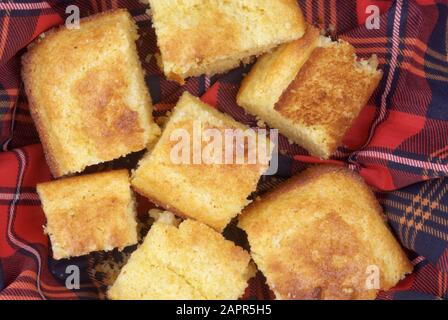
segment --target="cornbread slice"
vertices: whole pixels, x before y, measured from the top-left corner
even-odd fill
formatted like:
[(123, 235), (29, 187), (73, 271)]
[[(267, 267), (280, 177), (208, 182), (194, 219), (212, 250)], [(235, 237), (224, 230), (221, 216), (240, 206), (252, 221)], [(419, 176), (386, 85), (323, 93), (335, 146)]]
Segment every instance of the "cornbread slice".
[[(225, 161), (226, 150), (232, 149), (227, 138), (229, 129), (233, 134), (237, 128), (243, 132), (255, 134), (255, 131), (245, 131), (249, 128), (207, 105), (186, 92), (179, 101), (166, 125), (161, 137), (153, 149), (141, 160), (137, 169), (132, 176), (131, 183), (135, 190), (155, 203), (180, 216), (196, 219), (220, 231), (250, 202), (246, 199), (256, 188), (259, 178), (268, 169), (273, 147), (268, 138), (257, 138), (255, 145), (248, 143), (248, 139), (244, 139), (245, 156), (251, 151), (258, 152), (257, 161), (250, 163), (247, 158), (238, 165), (235, 152), (232, 161)], [(206, 162), (203, 157), (209, 144), (205, 142), (208, 128), (215, 131), (222, 137), (221, 144), (222, 161)], [(181, 142), (185, 142), (184, 138), (180, 139), (180, 134), (186, 133), (190, 139), (186, 144), (189, 150), (185, 152), (188, 162), (180, 162), (173, 158), (173, 154), (181, 154), (178, 148)], [(239, 143), (233, 138), (235, 147)], [(195, 155), (199, 155), (199, 159), (195, 159)], [(211, 152), (213, 156), (213, 161), (215, 153)]]
[(223, 1), (209, 0), (168, 0), (164, 1), (154, 0), (149, 0), (153, 22), (156, 31), (158, 44), (161, 52), (161, 63), (164, 73), (168, 78), (182, 83), (185, 78), (204, 74), (211, 75), (224, 72), (238, 66), (241, 61), (248, 62), (252, 56), (256, 56), (268, 51), (280, 44), (300, 38), (304, 34), (305, 24), (301, 10), (295, 0), (252, 0), (248, 1), (234, 0)]
[(158, 136), (160, 128), (153, 122), (151, 101), (145, 82), (135, 43), (138, 37), (137, 28), (130, 14), (125, 10), (116, 10), (82, 19), (79, 29), (70, 30), (63, 27), (51, 31), (24, 55), (22, 73), (31, 112), (42, 142), (49, 167), (55, 177), (83, 171), (85, 167), (114, 159), (143, 149)]
[[(346, 169), (328, 166), (319, 166), (307, 170), (255, 202), (245, 209), (239, 220), (239, 226), (246, 231), (251, 249), (251, 255), (258, 267), (264, 274), (277, 299), (374, 299), (379, 290), (386, 290), (392, 287), (408, 273), (412, 272), (412, 267), (404, 253), (383, 220), (381, 207), (368, 187), (359, 176)], [(378, 281), (375, 286), (375, 276)]]
[(126, 169), (67, 178), (38, 184), (37, 189), (47, 221), (45, 229), (49, 236), (51, 241), (54, 259), (60, 259), (83, 255), (95, 251), (103, 250), (107, 251), (117, 248), (122, 249), (127, 246), (137, 243), (137, 228), (135, 208), (133, 195), (130, 188), (129, 175)]
[(185, 220), (178, 227), (161, 222), (154, 223), (143, 243), (132, 255), (108, 293), (109, 298), (117, 300), (168, 299), (237, 299), (242, 296), (250, 278), (255, 274), (254, 266), (250, 262), (250, 256), (246, 251), (227, 240), (220, 234), (202, 223), (191, 220)]
[(367, 61), (358, 61), (353, 47), (345, 41), (333, 42), (329, 39), (319, 35), (319, 31), (312, 26), (308, 26), (304, 37), (294, 42), (280, 46), (278, 49), (261, 57), (243, 82), (237, 97), (238, 104), (271, 126), (277, 129), (286, 136), (309, 151), (312, 155), (326, 159), (341, 145), (344, 136), (376, 88), (382, 76), (382, 72), (377, 69), (378, 62), (374, 55)]

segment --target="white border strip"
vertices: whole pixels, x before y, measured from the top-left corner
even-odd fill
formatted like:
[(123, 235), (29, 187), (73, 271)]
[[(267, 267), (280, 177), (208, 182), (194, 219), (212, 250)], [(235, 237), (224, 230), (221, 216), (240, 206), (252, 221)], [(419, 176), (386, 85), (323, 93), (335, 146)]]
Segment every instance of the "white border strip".
[(360, 151), (357, 156), (363, 156), (368, 158), (372, 158), (381, 159), (413, 167), (427, 170), (431, 170), (441, 172), (448, 173), (448, 165), (441, 164), (437, 163), (418, 160), (402, 157), (391, 154), (375, 151)]

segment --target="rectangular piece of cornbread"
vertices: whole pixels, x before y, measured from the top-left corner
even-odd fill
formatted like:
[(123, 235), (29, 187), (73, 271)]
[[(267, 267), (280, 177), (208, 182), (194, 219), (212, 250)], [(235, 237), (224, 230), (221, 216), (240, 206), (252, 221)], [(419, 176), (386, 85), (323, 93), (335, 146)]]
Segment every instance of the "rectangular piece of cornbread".
[(188, 77), (204, 74), (211, 75), (224, 72), (238, 66), (243, 61), (249, 61), (252, 56), (256, 56), (268, 51), (280, 44), (300, 38), (304, 33), (305, 25), (303, 16), (296, 0), (252, 0), (248, 1), (234, 0), (223, 1), (209, 0), (189, 0), (185, 1), (173, 0), (160, 1), (156, 0), (149, 0), (154, 27), (157, 35), (157, 40), (161, 53), (161, 66), (166, 76), (170, 79), (181, 82)]
[[(258, 138), (255, 144), (248, 143), (249, 138), (244, 140), (245, 156), (252, 151), (258, 154), (255, 162), (250, 163), (247, 157), (243, 162), (237, 163), (236, 139), (233, 139), (235, 147), (232, 161), (225, 161), (226, 149), (230, 149), (227, 138), (237, 131), (251, 133), (251, 138), (256, 131), (249, 131), (248, 127), (202, 102), (186, 92), (178, 102), (164, 130), (160, 139), (155, 146), (140, 162), (131, 179), (132, 187), (139, 193), (148, 198), (153, 202), (182, 217), (189, 217), (200, 221), (220, 231), (248, 204), (247, 198), (256, 188), (259, 178), (268, 169), (273, 147), (266, 137)], [(212, 157), (209, 162), (203, 155), (209, 154), (216, 155), (207, 151), (209, 144), (205, 142), (208, 129), (217, 134), (213, 141), (222, 140), (217, 153), (221, 153), (220, 159)], [(184, 156), (185, 161), (178, 161), (177, 154)], [(195, 143), (198, 137), (200, 142)]]
[(347, 169), (329, 166), (320, 166), (309, 169), (288, 181), (246, 208), (239, 219), (239, 226), (247, 233), (253, 259), (265, 276), (270, 287), (275, 293), (277, 299), (374, 299), (379, 290), (387, 290), (396, 285), (399, 280), (412, 271), (412, 266), (383, 219), (381, 208), (372, 192), (360, 177)]
[(103, 250), (107, 251), (117, 248), (121, 249), (127, 246), (137, 243), (137, 226), (134, 200), (129, 181), (129, 175), (126, 169), (67, 178), (38, 184), (37, 189), (47, 221), (45, 229), (49, 236), (51, 241), (54, 259), (60, 259), (83, 255), (95, 251)]
[(374, 55), (369, 61), (357, 61), (354, 47), (344, 41), (333, 42), (329, 39), (320, 35), (316, 28), (309, 26), (304, 37), (291, 43), (283, 45), (274, 51), (263, 56), (259, 59), (243, 82), (237, 97), (238, 104), (271, 126), (277, 129), (291, 140), (308, 150), (310, 154), (325, 159), (330, 157), (342, 143), (344, 136), (365, 105), (380, 81), (383, 73), (377, 69), (377, 60)]
[(114, 159), (143, 149), (159, 135), (160, 128), (153, 122), (151, 100), (144, 79), (144, 75), (138, 55), (135, 41), (138, 37), (137, 28), (131, 16), (126, 10), (121, 9), (92, 16), (81, 20), (80, 29), (68, 29), (62, 26), (49, 32), (32, 46), (22, 59), (23, 67), (22, 73), (31, 113), (39, 134), (51, 172), (56, 177), (83, 171), (85, 167)]
[(110, 299), (121, 300), (180, 299), (185, 300), (237, 299), (242, 296), (250, 278), (254, 275), (255, 269), (247, 252), (204, 224), (191, 220), (185, 220), (178, 227), (160, 222), (155, 222), (151, 228), (143, 243), (131, 256), (128, 262), (121, 271), (116, 281), (107, 294)]

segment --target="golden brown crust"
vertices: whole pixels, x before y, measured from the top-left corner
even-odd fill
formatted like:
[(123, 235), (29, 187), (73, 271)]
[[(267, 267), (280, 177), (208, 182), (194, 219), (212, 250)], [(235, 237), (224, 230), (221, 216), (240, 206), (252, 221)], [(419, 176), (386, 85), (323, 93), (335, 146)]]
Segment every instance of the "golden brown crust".
[(82, 19), (80, 30), (69, 30), (62, 26), (49, 31), (45, 37), (35, 42), (22, 59), (22, 74), (30, 106), (30, 110), (40, 136), (48, 163), (54, 176), (59, 177), (63, 175), (82, 171), (87, 166), (114, 159), (145, 148), (158, 134), (158, 128), (153, 121), (151, 111), (151, 101), (146, 87), (135, 44), (138, 35), (132, 18), (126, 10), (117, 10)]
[(83, 255), (93, 251), (106, 250), (106, 251), (118, 248), (122, 249), (137, 242), (137, 237), (134, 202), (130, 187), (128, 170), (117, 170), (108, 172), (72, 177), (38, 184), (37, 189), (47, 221), (46, 231), (50, 237), (54, 258), (59, 259)]
[(327, 148), (330, 154), (340, 145), (345, 134), (369, 99), (382, 77), (380, 72), (371, 73), (355, 67), (355, 49), (347, 41), (316, 49), (274, 107), (282, 116), (291, 120), (295, 123), (308, 127), (316, 126), (325, 131), (327, 140)]
[(162, 2), (150, 0), (151, 12), (161, 54), (164, 73), (169, 78), (176, 81), (205, 73), (209, 75), (226, 71), (236, 66), (249, 57), (263, 53), (282, 43), (296, 39), (302, 36), (304, 32), (304, 18), (295, 0), (258, 0), (242, 3), (238, 1), (227, 1), (223, 2), (190, 0), (186, 1), (171, 0)]
[[(373, 299), (379, 290), (387, 290), (393, 286), (406, 274), (412, 272), (412, 267), (398, 243), (393, 237), (383, 219), (381, 207), (371, 191), (359, 176), (344, 168), (329, 166), (318, 166), (307, 170), (291, 179), (273, 191), (247, 207), (239, 219), (239, 225), (248, 235), (252, 257), (267, 278), (268, 283), (275, 293), (278, 299)], [(379, 268), (379, 288), (375, 289), (366, 288), (366, 283), (370, 283), (367, 272), (373, 265)]]
[[(44, 40), (47, 41), (51, 41), (50, 39), (66, 29), (65, 25), (60, 25), (44, 32), (44, 37), (36, 39), (34, 42), (29, 45), (26, 53), (24, 53), (21, 60), (22, 66), (21, 74), (24, 85), (25, 92), (27, 96), (30, 112), (34, 123), (39, 134), (39, 137), (42, 144), (45, 157), (50, 170), (55, 177), (59, 177), (64, 174), (60, 168), (54, 156), (49, 150), (51, 150), (50, 143), (50, 138), (41, 119), (37, 111), (38, 105), (36, 98), (31, 89), (31, 85), (33, 80), (31, 77), (32, 69), (34, 64), (33, 57), (35, 56), (38, 49), (38, 44)], [(83, 23), (96, 19), (102, 16), (122, 13), (129, 14), (126, 9), (116, 9), (114, 10), (102, 12), (95, 15), (86, 17), (81, 19)]]
[[(160, 39), (159, 44), (162, 56), (162, 61), (176, 61), (177, 64), (182, 65), (188, 64), (194, 61), (199, 65), (203, 63), (206, 57), (223, 56), (227, 56), (238, 50), (237, 44), (241, 41), (240, 36), (237, 32), (235, 25), (232, 20), (224, 16), (217, 10), (212, 10), (203, 13), (208, 17), (200, 20), (197, 26), (198, 30), (208, 30), (210, 21), (214, 22), (214, 36), (211, 38), (209, 34), (202, 32), (192, 32), (192, 30), (185, 30), (180, 27), (176, 27), (169, 32), (174, 36), (174, 39)], [(188, 41), (176, 41), (179, 39), (188, 39)]]
[(274, 51), (261, 57), (244, 80), (237, 96), (237, 102), (250, 113), (254, 114), (272, 127), (309, 151), (312, 155), (326, 159), (341, 145), (344, 136), (374, 91), (382, 77), (382, 72), (375, 69), (377, 65), (375, 57), (365, 61), (356, 61), (355, 49), (348, 43), (343, 41), (333, 42), (329, 39), (321, 36), (316, 28), (309, 26), (304, 37), (291, 43), (283, 45)]
[[(206, 142), (202, 139), (201, 150), (197, 151), (201, 159), (200, 163), (194, 163), (192, 141), (196, 131), (204, 140), (205, 129), (214, 129), (224, 138), (226, 129), (239, 129), (244, 130), (248, 128), (200, 101), (187, 93), (182, 96), (165, 127), (161, 138), (153, 150), (142, 159), (132, 178), (132, 185), (135, 190), (166, 209), (174, 212), (184, 217), (189, 217), (207, 224), (220, 231), (235, 217), (248, 202), (247, 198), (256, 188), (257, 183), (260, 177), (268, 167), (272, 147), (267, 139), (259, 142), (255, 148), (266, 151), (266, 158), (257, 157), (255, 164), (249, 164), (246, 158), (243, 164), (229, 163), (219, 163), (208, 164), (204, 162), (200, 152), (206, 150)], [(184, 140), (170, 139), (181, 130), (187, 133), (191, 139), (187, 143), (190, 149), (188, 153), (188, 163), (175, 163), (172, 158), (172, 151)], [(224, 161), (225, 149), (224, 141), (222, 145), (222, 156), (220, 160)], [(245, 139), (246, 148), (250, 147)]]
[(220, 234), (203, 224), (192, 220), (185, 220), (178, 227), (160, 222), (154, 223), (143, 243), (132, 255), (108, 293), (109, 298), (114, 299), (237, 299), (243, 294), (249, 280), (253, 275), (253, 271), (250, 261), (250, 256), (246, 251), (227, 240)]
[(246, 108), (255, 100), (258, 105), (264, 104), (263, 109), (272, 108), (300, 70), (303, 65), (317, 46), (320, 33), (318, 29), (310, 25), (306, 25), (306, 32), (302, 38), (282, 45), (275, 49), (273, 52), (265, 54), (259, 58), (249, 73), (242, 81), (237, 97), (238, 104)]

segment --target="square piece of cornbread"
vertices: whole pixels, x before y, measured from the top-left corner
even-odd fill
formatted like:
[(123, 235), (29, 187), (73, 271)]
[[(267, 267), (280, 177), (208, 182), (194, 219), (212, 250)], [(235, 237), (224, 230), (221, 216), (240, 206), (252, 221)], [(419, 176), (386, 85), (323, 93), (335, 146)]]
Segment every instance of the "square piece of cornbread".
[(121, 249), (127, 246), (137, 243), (137, 226), (134, 200), (129, 180), (129, 175), (126, 169), (67, 178), (38, 184), (37, 189), (47, 221), (45, 229), (49, 236), (51, 241), (54, 259), (59, 259), (79, 256), (101, 250), (107, 251), (117, 248)]
[(382, 72), (377, 69), (378, 62), (374, 55), (368, 60), (358, 60), (353, 46), (344, 41), (333, 41), (320, 35), (319, 30), (311, 26), (307, 26), (307, 32), (301, 39), (282, 45), (271, 53), (267, 53), (260, 58), (243, 81), (237, 97), (238, 104), (301, 146), (308, 150), (311, 155), (326, 159), (330, 157), (342, 143), (346, 133), (376, 88), (382, 76)]
[(303, 16), (296, 0), (250, 0), (246, 1), (236, 0), (221, 1), (213, 0), (189, 0), (185, 1), (173, 0), (149, 0), (154, 27), (157, 35), (157, 40), (161, 53), (161, 66), (166, 76), (170, 79), (181, 82), (188, 77), (204, 74), (211, 75), (224, 72), (238, 66), (242, 62), (248, 62), (252, 56), (256, 56), (268, 51), (280, 44), (300, 38), (304, 33), (305, 25)]
[(135, 42), (138, 37), (137, 28), (131, 16), (126, 10), (121, 9), (96, 15), (81, 20), (80, 29), (68, 29), (63, 26), (48, 32), (31, 46), (22, 59), (23, 67), (22, 74), (32, 116), (38, 131), (51, 172), (56, 177), (83, 171), (85, 167), (112, 160), (143, 149), (159, 135), (160, 128), (153, 122), (151, 100), (146, 85)]
[(108, 292), (108, 298), (118, 300), (165, 300), (179, 299), (186, 300), (237, 299), (242, 296), (248, 284), (248, 280), (254, 275), (255, 268), (250, 262), (250, 257), (247, 252), (230, 241), (226, 240), (223, 236), (204, 224), (191, 220), (185, 220), (178, 227), (160, 222), (155, 222), (151, 228), (143, 243), (131, 256), (128, 262), (121, 271), (116, 281)]
[(278, 299), (374, 299), (379, 290), (387, 290), (396, 285), (399, 280), (412, 271), (412, 266), (398, 243), (393, 236), (382, 216), (382, 210), (373, 193), (359, 176), (345, 168), (326, 166), (318, 166), (307, 170), (283, 184), (247, 207), (239, 218), (239, 226), (247, 233), (252, 257), (259, 268), (267, 278), (267, 282)]
[[(224, 158), (230, 144), (227, 138), (237, 130), (254, 134), (248, 127), (238, 122), (189, 94), (185, 93), (180, 99), (164, 129), (161, 137), (155, 146), (140, 162), (131, 179), (132, 187), (139, 193), (153, 202), (182, 217), (189, 217), (200, 221), (220, 231), (249, 203), (248, 196), (255, 190), (260, 177), (268, 169), (272, 151), (272, 146), (268, 138), (257, 138), (255, 145), (247, 143), (248, 139), (244, 141), (245, 155), (252, 151), (258, 153), (256, 161), (251, 163), (246, 159), (238, 164), (235, 157), (237, 153), (236, 149), (237, 141), (233, 139), (235, 148), (234, 157), (226, 162)], [(218, 150), (221, 154), (221, 159), (212, 157), (209, 162), (203, 157), (207, 152), (206, 135), (207, 131), (216, 133), (221, 142)], [(176, 158), (179, 153), (186, 161)], [(210, 152), (213, 156), (219, 153)]]

